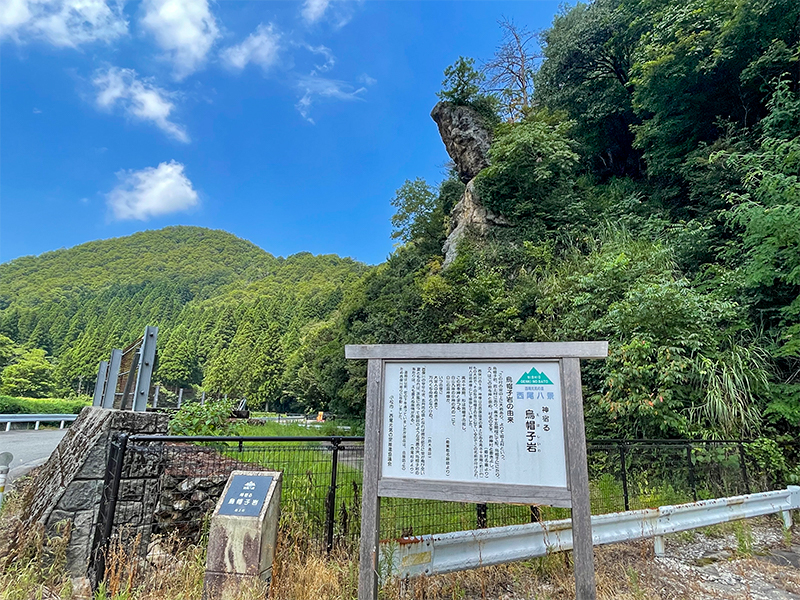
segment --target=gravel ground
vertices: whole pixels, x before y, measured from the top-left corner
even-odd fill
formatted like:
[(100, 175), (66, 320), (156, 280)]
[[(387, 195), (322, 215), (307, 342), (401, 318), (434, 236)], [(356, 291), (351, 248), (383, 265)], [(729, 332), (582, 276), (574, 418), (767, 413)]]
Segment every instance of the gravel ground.
[[(595, 553), (598, 600), (800, 600), (800, 521), (791, 535), (785, 535), (779, 517), (769, 516), (667, 536), (665, 557), (655, 557), (652, 540), (642, 540), (599, 547)], [(465, 572), (431, 579), (427, 589), (411, 587), (399, 596), (402, 600), (424, 598), (461, 598), (468, 600), (575, 600), (572, 571), (563, 554), (550, 556), (546, 565), (533, 561), (529, 564), (518, 563), (483, 571)], [(440, 585), (437, 594), (430, 583), (447, 578), (461, 578), (460, 584)]]
[(654, 565), (677, 591), (683, 588), (685, 596), (700, 600), (724, 598), (762, 600), (800, 600), (800, 535), (785, 536), (777, 519), (763, 519), (735, 523), (690, 534), (680, 534), (668, 538), (666, 556), (652, 558)]

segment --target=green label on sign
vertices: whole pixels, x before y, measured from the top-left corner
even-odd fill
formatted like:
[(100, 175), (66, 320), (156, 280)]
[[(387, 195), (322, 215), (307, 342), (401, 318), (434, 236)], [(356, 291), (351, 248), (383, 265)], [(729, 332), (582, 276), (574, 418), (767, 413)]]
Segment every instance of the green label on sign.
[(541, 373), (532, 367), (529, 371), (522, 376), (516, 384), (523, 384), (527, 385), (536, 384), (554, 384), (544, 373)]

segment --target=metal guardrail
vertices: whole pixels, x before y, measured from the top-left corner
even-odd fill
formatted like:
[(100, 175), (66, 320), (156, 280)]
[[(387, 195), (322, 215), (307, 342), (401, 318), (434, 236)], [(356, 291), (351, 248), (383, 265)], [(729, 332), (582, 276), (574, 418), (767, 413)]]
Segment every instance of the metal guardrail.
[[(571, 519), (479, 530), (430, 535), (392, 541), (381, 544), (384, 563), (390, 565), (392, 575), (400, 577), (439, 574), (527, 559), (572, 549)], [(686, 504), (592, 516), (593, 544), (598, 545), (654, 537), (656, 555), (664, 555), (663, 535), (726, 522), (781, 512), (786, 528), (791, 527), (791, 510), (800, 510), (800, 486), (790, 486), (782, 490), (700, 501)]]
[(60, 429), (64, 428), (66, 422), (71, 422), (75, 421), (78, 415), (72, 414), (0, 414), (0, 423), (6, 423), (5, 431), (9, 431), (12, 423), (35, 423), (35, 429), (38, 430), (42, 422), (60, 422)]

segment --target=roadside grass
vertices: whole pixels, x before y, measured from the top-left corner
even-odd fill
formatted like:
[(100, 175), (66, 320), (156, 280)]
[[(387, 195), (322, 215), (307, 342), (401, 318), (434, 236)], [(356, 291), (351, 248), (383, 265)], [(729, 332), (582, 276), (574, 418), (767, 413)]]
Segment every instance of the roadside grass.
[(91, 398), (87, 396), (82, 396), (75, 399), (49, 398), (28, 398), (0, 395), (0, 414), (76, 414), (80, 412), (82, 408), (91, 404)]
[[(383, 577), (379, 593), (380, 600), (427, 600), (492, 599), (522, 597), (540, 600), (567, 600), (575, 597), (571, 553), (558, 553), (530, 560), (443, 575), (413, 578), (409, 580)], [(312, 537), (303, 520), (285, 507), (276, 550), (271, 589), (256, 581), (242, 588), (234, 600), (268, 597), (272, 600), (355, 600), (357, 595), (358, 553), (353, 547), (338, 546), (327, 556)], [(132, 553), (137, 544), (113, 545), (108, 555), (106, 580), (93, 596), (93, 600), (201, 600), (206, 557), (204, 544), (187, 545), (177, 537), (157, 536), (159, 553), (151, 552), (146, 560)], [(48, 539), (39, 527), (11, 527), (25, 500), (25, 494), (12, 494), (0, 517), (0, 537), (16, 530), (16, 538), (9, 544), (0, 545), (0, 597), (4, 600), (50, 600), (75, 598), (73, 584), (64, 571), (65, 553), (69, 530), (66, 525)], [(644, 540), (596, 548), (595, 554), (598, 600), (653, 600), (666, 598), (725, 597), (706, 594), (696, 583), (664, 570), (664, 566), (653, 561), (652, 541)], [(742, 568), (774, 570), (776, 577), (786, 577), (786, 573), (773, 565), (742, 563)], [(749, 531), (750, 523), (742, 523), (742, 527)]]
[(352, 429), (343, 429), (337, 422), (333, 421), (324, 422), (318, 426), (312, 425), (307, 427), (296, 422), (282, 423), (268, 421), (258, 425), (252, 424), (242, 423), (235, 426), (236, 435), (247, 436), (293, 436), (297, 437), (308, 436), (338, 436), (347, 437), (360, 435), (357, 433), (352, 433)]

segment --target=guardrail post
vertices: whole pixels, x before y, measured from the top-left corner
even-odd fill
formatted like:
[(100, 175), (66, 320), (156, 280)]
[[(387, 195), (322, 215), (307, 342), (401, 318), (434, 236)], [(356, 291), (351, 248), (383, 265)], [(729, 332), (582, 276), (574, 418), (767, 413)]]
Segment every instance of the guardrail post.
[(329, 554), (333, 547), (333, 543), (335, 519), (336, 489), (337, 484), (339, 449), (341, 440), (337, 437), (331, 438), (332, 450), (331, 475), (330, 484), (326, 501), (326, 549)]
[(10, 465), (13, 459), (13, 455), (8, 452), (2, 452), (0, 455), (0, 506), (2, 505), (7, 475), (9, 471)]
[(688, 473), (689, 481), (692, 491), (693, 497), (693, 501), (697, 502), (697, 491), (694, 467), (692, 456), (692, 448), (691, 444), (686, 444), (686, 455), (688, 466)]
[(781, 516), (783, 523), (784, 529), (789, 530), (791, 529), (793, 524), (792, 521), (791, 511), (787, 510), (785, 511), (781, 511)]
[(6, 432), (10, 431), (11, 427), (11, 421), (7, 421), (9, 422), (6, 422), (6, 426), (5, 430)]
[(624, 504), (624, 510), (626, 511), (630, 510), (629, 501), (629, 494), (626, 461), (626, 443), (619, 443), (619, 450), (621, 465), (621, 476), (623, 488)]
[(65, 421), (61, 419), (59, 429), (64, 429)]
[(665, 548), (665, 542), (664, 537), (660, 535), (657, 535), (653, 537), (654, 543), (654, 552), (656, 557), (662, 557), (666, 555)]
[(740, 465), (742, 473), (743, 480), (745, 485), (745, 493), (750, 495), (751, 491), (746, 464), (746, 458), (744, 445), (742, 441), (738, 442), (740, 461)]
[(38, 421), (35, 421), (35, 430), (39, 430), (40, 426), (40, 421), (36, 420)]

